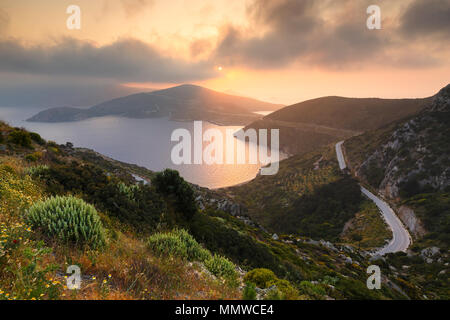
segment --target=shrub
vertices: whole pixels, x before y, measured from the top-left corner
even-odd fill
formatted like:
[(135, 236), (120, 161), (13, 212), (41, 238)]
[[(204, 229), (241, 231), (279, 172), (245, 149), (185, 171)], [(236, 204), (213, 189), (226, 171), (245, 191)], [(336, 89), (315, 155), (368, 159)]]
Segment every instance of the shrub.
[(283, 300), (283, 294), (277, 287), (273, 287), (268, 290), (264, 297), (264, 300)]
[(183, 213), (184, 217), (188, 220), (192, 218), (197, 211), (197, 208), (194, 196), (194, 192), (192, 188), (179, 174), (176, 170), (167, 169), (162, 172), (158, 172), (152, 182), (155, 187), (157, 192), (167, 196), (171, 196), (175, 198), (175, 203), (179, 211)]
[(200, 261), (204, 262), (212, 257), (208, 250), (204, 249), (189, 233), (184, 230), (175, 230), (167, 233), (156, 233), (150, 236), (148, 243), (151, 250), (156, 254), (163, 256), (165, 255), (177, 257), (191, 261)]
[(30, 162), (35, 162), (41, 159), (42, 159), (43, 156), (42, 152), (34, 152), (34, 153), (26, 155), (25, 157), (25, 161), (26, 160)]
[(31, 140), (32, 140), (40, 145), (44, 145), (45, 144), (45, 140), (43, 139), (42, 138), (38, 133), (33, 132), (29, 132), (29, 133)]
[(262, 268), (256, 268), (258, 269), (254, 269), (249, 272), (244, 276), (244, 280), (245, 282), (249, 282), (254, 284), (258, 287), (263, 289), (268, 287), (270, 282), (272, 282), (278, 279), (274, 273), (274, 272), (268, 269)]
[(205, 261), (205, 265), (208, 270), (213, 274), (218, 277), (221, 277), (226, 279), (233, 280), (237, 278), (237, 273), (235, 269), (235, 265), (229, 260), (226, 258), (216, 254), (214, 254), (214, 256), (209, 259)]
[(256, 289), (255, 285), (252, 283), (247, 283), (244, 288), (243, 291), (243, 300), (256, 300), (257, 296)]
[(324, 298), (322, 297), (326, 295), (326, 290), (322, 286), (314, 284), (309, 281), (302, 281), (300, 284), (300, 290), (302, 294), (305, 294), (315, 299), (319, 299)]
[(49, 170), (49, 167), (46, 165), (39, 165), (35, 166), (29, 167), (25, 170), (26, 173), (32, 177), (39, 177), (45, 173)]
[(120, 181), (117, 185), (119, 192), (120, 192), (125, 195), (126, 195), (129, 200), (133, 201), (137, 200), (135, 198), (135, 192), (137, 192), (140, 186), (134, 185), (129, 186)]
[(88, 245), (94, 248), (104, 245), (105, 241), (104, 231), (99, 217), (94, 207), (86, 203), (82, 200), (71, 196), (66, 197), (53, 197), (46, 200), (35, 203), (28, 211), (26, 217), (27, 222), (35, 229), (41, 230), (45, 235), (57, 238), (65, 242), (72, 242), (82, 245)]
[(25, 147), (31, 147), (31, 143), (32, 141), (30, 135), (27, 131), (20, 129), (14, 129), (9, 135), (9, 141), (12, 143)]
[(84, 200), (94, 205), (100, 210), (115, 218), (140, 232), (146, 232), (153, 231), (157, 224), (166, 221), (161, 221), (164, 213), (166, 213), (166, 206), (160, 194), (156, 192), (151, 185), (146, 185), (133, 188), (133, 201), (127, 194), (122, 192), (118, 186), (120, 180), (113, 175), (108, 176), (104, 170), (97, 166), (89, 164), (82, 164), (73, 160), (73, 162), (60, 165), (53, 165), (39, 176), (42, 181), (46, 184), (46, 191), (50, 194), (55, 194), (62, 195), (67, 193), (74, 194), (81, 194)]
[(256, 268), (268, 268), (280, 275), (284, 275), (283, 263), (279, 257), (273, 253), (267, 245), (258, 241), (251, 236), (236, 229), (229, 227), (221, 221), (215, 218), (219, 217), (226, 218), (230, 215), (206, 209), (204, 213), (196, 214), (190, 222), (190, 226), (189, 231), (193, 236), (204, 244), (206, 248), (213, 252), (219, 252), (241, 265), (246, 265), (249, 269)]
[(202, 247), (186, 230), (180, 229), (182, 230), (175, 230), (174, 232), (181, 240), (186, 248), (187, 258), (192, 261), (199, 261), (203, 262), (211, 258), (210, 252)]
[(281, 299), (288, 300), (293, 300), (298, 299), (298, 292), (291, 284), (288, 280), (280, 279), (275, 279), (277, 280), (269, 281), (268, 286), (269, 287), (275, 285), (280, 293)]
[(187, 253), (186, 248), (181, 239), (172, 233), (157, 233), (152, 235), (151, 235), (148, 241), (148, 245), (151, 250), (156, 254), (162, 256), (173, 256), (178, 257), (183, 259), (187, 259)]

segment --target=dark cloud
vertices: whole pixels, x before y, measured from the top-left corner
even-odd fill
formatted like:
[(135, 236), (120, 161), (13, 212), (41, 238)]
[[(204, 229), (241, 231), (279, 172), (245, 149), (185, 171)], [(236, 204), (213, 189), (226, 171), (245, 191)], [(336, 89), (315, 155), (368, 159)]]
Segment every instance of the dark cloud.
[(217, 59), (233, 64), (240, 63), (263, 68), (281, 66), (300, 60), (306, 63), (314, 63), (331, 67), (348, 63), (356, 63), (365, 61), (375, 54), (383, 50), (383, 41), (378, 32), (366, 29), (366, 7), (361, 3), (352, 5), (346, 0), (340, 1), (340, 4), (353, 10), (353, 15), (336, 16), (334, 21), (328, 21), (322, 18), (323, 10), (334, 3), (327, 0), (256, 0), (248, 8), (248, 14), (254, 24), (254, 29), (265, 27), (269, 30), (261, 36), (246, 36), (244, 31), (234, 27), (228, 27), (217, 49)]
[[(364, 64), (419, 68), (438, 65), (448, 62), (448, 57), (442, 56), (442, 46), (448, 46), (449, 41), (435, 41), (437, 35), (447, 40), (450, 35), (450, 0), (414, 0), (399, 13), (400, 23), (398, 28), (391, 23), (381, 30), (367, 30), (366, 25), (367, 15), (366, 10), (373, 0), (254, 0), (247, 8), (249, 25), (244, 27), (228, 25), (223, 27), (217, 45), (210, 39), (197, 39), (191, 42), (190, 55), (199, 62), (191, 62), (166, 56), (153, 46), (137, 40), (123, 39), (100, 47), (88, 42), (66, 38), (52, 45), (27, 46), (18, 41), (9, 39), (0, 40), (0, 72), (27, 74), (88, 77), (137, 82), (187, 82), (215, 77), (214, 65), (218, 65), (260, 68), (271, 68), (284, 67), (297, 62), (307, 65), (329, 68), (356, 68)], [(141, 8), (152, 4), (153, 0), (121, 0), (127, 15), (137, 13)], [(9, 23), (9, 15), (0, 9), (0, 36)], [(391, 13), (381, 5), (383, 20), (392, 20), (399, 12)], [(415, 47), (425, 48), (426, 53), (415, 51)]]
[(245, 30), (230, 26), (225, 29), (217, 49), (217, 58), (227, 64), (244, 64), (259, 67), (276, 67), (286, 64), (299, 55), (307, 51), (310, 45), (310, 35), (315, 33), (322, 23), (321, 19), (316, 14), (316, 2), (311, 0), (300, 1), (294, 0), (256, 0), (248, 8), (248, 13), (249, 17), (257, 29), (268, 28), (268, 30), (263, 36), (247, 36)]
[(305, 59), (316, 64), (338, 68), (350, 65), (356, 66), (360, 63), (364, 63), (370, 59), (383, 54), (385, 48), (388, 44), (388, 40), (382, 37), (379, 32), (365, 28), (366, 20), (366, 16), (361, 15), (347, 20), (334, 28), (327, 29), (323, 30), (321, 35), (312, 39), (311, 50)]
[[(432, 33), (450, 35), (450, 1), (446, 0), (429, 1), (425, 0), (416, 0), (407, 8), (402, 17), (403, 26), (399, 30), (393, 23), (382, 26), (382, 30), (369, 30), (366, 26), (368, 15), (365, 9), (374, 2), (370, 0), (353, 1), (349, 0), (332, 1), (328, 0), (254, 0), (248, 7), (248, 15), (251, 27), (246, 29), (233, 26), (225, 28), (216, 50), (216, 59), (224, 64), (244, 65), (259, 68), (267, 68), (285, 66), (295, 62), (300, 62), (306, 65), (315, 65), (328, 68), (357, 68), (369, 62), (400, 67), (422, 67), (434, 65), (440, 60), (435, 57), (436, 52), (428, 52), (427, 59), (410, 57), (399, 53), (401, 51), (410, 54), (409, 48), (417, 43), (404, 36), (401, 30), (414, 34), (420, 33), (428, 36)], [(380, 4), (382, 21), (391, 19), (397, 14), (390, 12), (391, 7)], [(262, 33), (251, 32), (249, 36), (249, 30), (266, 30)], [(420, 42), (432, 41), (430, 37)]]
[(166, 57), (149, 45), (137, 40), (129, 39), (123, 39), (108, 45), (98, 47), (91, 43), (70, 38), (66, 38), (50, 46), (40, 46), (28, 47), (15, 40), (6, 40), (0, 41), (0, 71), (18, 73), (90, 77), (115, 79), (122, 81), (129, 81), (180, 82), (204, 79), (213, 76), (213, 66), (206, 62), (191, 63)]
[(419, 36), (423, 37), (432, 36), (437, 36), (444, 37), (449, 41), (450, 33), (450, 0), (416, 0), (411, 3), (401, 17), (401, 29), (404, 34), (410, 37), (415, 37)]
[(302, 31), (303, 32), (307, 32), (315, 27), (320, 21), (319, 15), (317, 15), (318, 7), (318, 0), (255, 0), (247, 9), (249, 17), (254, 20), (257, 24), (272, 26), (275, 30), (289, 33)]

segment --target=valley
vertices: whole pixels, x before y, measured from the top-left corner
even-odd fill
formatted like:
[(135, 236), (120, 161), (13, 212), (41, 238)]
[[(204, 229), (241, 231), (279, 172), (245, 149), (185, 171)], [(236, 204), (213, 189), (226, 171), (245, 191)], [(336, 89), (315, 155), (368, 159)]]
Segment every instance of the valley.
[[(361, 192), (367, 197), (375, 203), (387, 224), (392, 232), (392, 240), (384, 247), (373, 253), (376, 255), (383, 255), (387, 253), (404, 252), (408, 249), (411, 241), (411, 237), (408, 232), (391, 207), (385, 202), (365, 188), (361, 185)], [(336, 143), (336, 153), (341, 171), (347, 167), (342, 149), (343, 141)]]

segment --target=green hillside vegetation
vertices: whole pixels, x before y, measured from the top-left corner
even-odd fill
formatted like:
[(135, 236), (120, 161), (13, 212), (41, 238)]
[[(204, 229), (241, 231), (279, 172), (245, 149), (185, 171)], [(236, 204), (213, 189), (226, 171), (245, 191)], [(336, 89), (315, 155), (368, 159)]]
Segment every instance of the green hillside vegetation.
[(387, 241), (389, 241), (392, 237), (392, 233), (381, 216), (379, 210), (372, 201), (366, 200), (362, 205), (360, 212), (356, 213), (355, 217), (347, 222), (346, 226), (340, 236), (340, 241), (347, 243), (350, 243), (362, 249), (371, 249), (383, 247)]
[(246, 128), (253, 128), (280, 129), (280, 148), (288, 154), (293, 154), (311, 152), (322, 146), (352, 137), (368, 130), (374, 130), (397, 120), (403, 119), (420, 111), (430, 102), (432, 98), (416, 99), (389, 99), (336, 97), (332, 96), (309, 100), (283, 108), (270, 114), (262, 119), (250, 124)]
[(243, 185), (225, 189), (225, 192), (237, 202), (242, 204), (248, 211), (248, 215), (254, 220), (273, 232), (295, 234), (310, 237), (317, 239), (337, 240), (346, 222), (356, 215), (364, 201), (357, 182), (348, 176), (341, 173), (338, 167), (334, 152), (334, 148), (330, 146), (322, 149), (321, 151), (295, 156), (281, 162), (278, 174), (273, 176), (259, 176), (252, 181)]
[(423, 109), (425, 105), (431, 101), (431, 98), (419, 99), (388, 99), (364, 98), (325, 97), (321, 98), (313, 99), (286, 107), (271, 114), (265, 118), (276, 120), (281, 120), (285, 121), (310, 123), (335, 128), (359, 131), (373, 130), (383, 125), (415, 113)]
[(426, 246), (427, 242), (434, 243), (440, 247), (448, 250), (450, 246), (450, 194), (446, 193), (438, 192), (439, 193), (419, 194), (407, 199), (402, 204), (406, 205), (412, 208), (419, 219), (423, 222), (424, 226), (428, 232), (427, 233), (422, 240), (424, 243), (422, 247)]
[(450, 85), (438, 93), (433, 101), (422, 111), (416, 115), (406, 119), (350, 139), (344, 143), (346, 156), (353, 171), (374, 188), (382, 191), (399, 206), (403, 204), (412, 207), (417, 215), (424, 224), (428, 232), (425, 238), (439, 240), (441, 246), (448, 247), (450, 243), (448, 236), (450, 214), (448, 200), (448, 193), (450, 186), (449, 167), (450, 149), (449, 138), (450, 134), (449, 113)]
[[(405, 298), (401, 293), (386, 287), (379, 291), (368, 290), (365, 285), (367, 264), (371, 263), (354, 249), (342, 248), (332, 250), (324, 246), (295, 240), (277, 241), (258, 227), (249, 225), (222, 211), (208, 208), (185, 212), (181, 205), (193, 200), (189, 184), (171, 171), (156, 174), (140, 169), (142, 175), (158, 180), (158, 175), (171, 183), (151, 184), (134, 183), (131, 174), (138, 168), (113, 161), (106, 164), (107, 159), (94, 154), (49, 142), (39, 143), (32, 141), (30, 146), (15, 144), (8, 135), (15, 130), (2, 123), (3, 136), (7, 143), (0, 155), (0, 299), (241, 299), (244, 294), (244, 274), (256, 268), (267, 268), (276, 275), (274, 293), (265, 298), (306, 299), (347, 299), (351, 298), (378, 299)], [(101, 226), (95, 222), (102, 235), (101, 245), (90, 246), (89, 234), (97, 234), (88, 224), (77, 226), (72, 219), (79, 212), (89, 212), (100, 219)], [(67, 266), (80, 265), (83, 276), (82, 287), (77, 291), (68, 290), (64, 277)], [(54, 229), (41, 224), (53, 210), (62, 214)], [(29, 226), (26, 214), (39, 211), (37, 222)], [(43, 156), (32, 163), (25, 159), (29, 153), (40, 152)], [(299, 190), (306, 187), (294, 184)], [(348, 255), (354, 263), (345, 260)]]
[(450, 260), (448, 253), (450, 245), (450, 205), (448, 193), (450, 180), (449, 118), (450, 84), (440, 91), (424, 110), (404, 120), (395, 122), (377, 130), (367, 132), (359, 136), (351, 138), (344, 143), (345, 154), (351, 170), (374, 189), (379, 190), (394, 207), (406, 206), (412, 210), (425, 229), (425, 235), (416, 236), (407, 256), (403, 253), (391, 254), (384, 263), (385, 267), (394, 266), (399, 271), (411, 297), (419, 299), (424, 297), (415, 295), (413, 288), (420, 285), (424, 289), (425, 297), (439, 297), (445, 299), (449, 297), (449, 281), (446, 269)]

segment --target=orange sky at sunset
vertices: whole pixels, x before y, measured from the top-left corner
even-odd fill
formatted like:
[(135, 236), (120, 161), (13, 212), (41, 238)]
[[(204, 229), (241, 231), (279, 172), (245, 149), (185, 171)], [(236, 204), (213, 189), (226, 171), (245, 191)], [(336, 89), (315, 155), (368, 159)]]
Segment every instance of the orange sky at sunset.
[[(434, 10), (442, 11), (442, 6), (428, 6), (424, 10), (425, 1), (417, 0), (395, 1), (263, 0), (105, 0), (101, 1), (83, 0), (58, 1), (48, 0), (2, 0), (0, 7), (0, 60), (9, 61), (0, 65), (0, 78), (12, 73), (14, 79), (30, 75), (44, 75), (56, 82), (62, 77), (76, 81), (88, 78), (146, 88), (160, 88), (183, 83), (197, 84), (213, 89), (279, 103), (289, 104), (320, 96), (337, 95), (356, 97), (419, 97), (430, 96), (449, 82), (450, 66), (448, 21), (435, 15)], [(368, 30), (366, 26), (366, 7), (371, 4), (379, 4), (382, 15), (382, 30)], [(82, 14), (82, 30), (66, 29), (66, 7), (72, 4), (80, 6)], [(94, 65), (87, 67), (85, 61)], [(437, 0), (440, 4), (448, 2)]]

